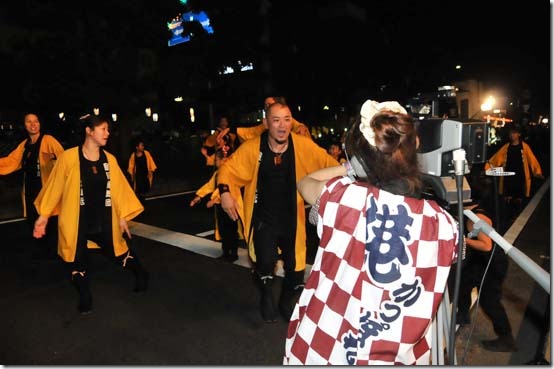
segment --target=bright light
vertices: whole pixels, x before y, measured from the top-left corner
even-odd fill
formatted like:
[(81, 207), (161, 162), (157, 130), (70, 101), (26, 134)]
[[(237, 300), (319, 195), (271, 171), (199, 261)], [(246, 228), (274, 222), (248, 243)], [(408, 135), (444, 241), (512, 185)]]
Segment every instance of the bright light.
[(145, 110), (145, 112), (147, 117), (151, 117), (152, 113), (152, 109), (149, 107), (148, 106)]
[(325, 105), (323, 108), (323, 110), (329, 110), (330, 109), (329, 106)]
[(152, 118), (154, 122), (158, 122), (158, 113), (153, 113), (152, 116)]
[(458, 64), (458, 65), (455, 66), (456, 71), (457, 70), (459, 70), (463, 67), (462, 66)]
[(234, 69), (230, 66), (225, 66), (224, 65), (222, 73), (221, 71), (220, 74), (232, 74), (234, 73)]
[(96, 107), (92, 109), (94, 110), (93, 111), (94, 115), (98, 116), (100, 112), (100, 109)]
[(495, 105), (496, 104), (496, 100), (493, 96), (489, 96), (481, 106), (481, 111), (491, 111)]
[(58, 115), (61, 120), (64, 120), (65, 113), (64, 112), (60, 112)]
[(240, 71), (242, 72), (252, 70), (254, 69), (252, 62), (249, 63), (244, 65), (241, 64), (239, 60)]
[(190, 107), (192, 108), (189, 109), (190, 120), (193, 124), (195, 121), (195, 115), (194, 108)]
[(117, 118), (117, 114), (114, 113), (110, 116), (112, 117), (112, 121), (115, 122), (116, 122), (118, 117)]
[(543, 118), (541, 121), (542, 124), (548, 124), (549, 120), (548, 118)]
[(181, 102), (183, 101), (183, 97), (181, 96), (177, 96), (179, 97), (175, 97), (174, 100), (176, 102)]

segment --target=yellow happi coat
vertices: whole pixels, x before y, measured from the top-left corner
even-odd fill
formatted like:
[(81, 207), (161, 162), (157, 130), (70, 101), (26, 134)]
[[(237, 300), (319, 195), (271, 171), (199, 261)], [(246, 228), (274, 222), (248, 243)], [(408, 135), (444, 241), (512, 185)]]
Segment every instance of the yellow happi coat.
[[(251, 232), (251, 225), (258, 179), (260, 148), (261, 137), (257, 136), (242, 143), (239, 147), (218, 170), (218, 183), (244, 187), (243, 207), (239, 214), (243, 222), (244, 238), (248, 243), (250, 257), (255, 263), (256, 259)], [(293, 142), (295, 163), (295, 178), (296, 182), (308, 174), (322, 168), (340, 165), (337, 161), (311, 139), (291, 132), (291, 138)], [(296, 207), (297, 215), (296, 224), (295, 247), (296, 271), (303, 271), (306, 266), (306, 236), (304, 200), (296, 190)]]
[[(47, 181), (56, 161), (57, 157), (63, 153), (64, 149), (62, 146), (53, 136), (45, 134), (42, 138), (41, 144), (39, 148), (39, 164), (41, 176), (41, 183), (43, 187)], [(0, 175), (6, 175), (14, 172), (22, 168), (23, 158), (26, 143), (29, 138), (24, 140), (7, 156), (3, 158), (0, 158)], [(23, 183), (22, 196), (24, 216), (27, 217), (27, 212), (25, 198), (25, 186)], [(55, 158), (51, 158), (54, 153)]]
[[(530, 196), (532, 184), (532, 176), (542, 176), (542, 170), (538, 161), (527, 143), (522, 141), (521, 143), (522, 147), (522, 155), (525, 184), (524, 193), (526, 197)], [(510, 143), (506, 143), (489, 159), (485, 165), (485, 170), (488, 170), (492, 167), (504, 167), (506, 166), (508, 150)], [(499, 194), (504, 194), (504, 177), (499, 177)], [(521, 172), (515, 175), (521, 176)]]
[[(144, 150), (144, 154), (146, 158), (148, 177), (149, 185), (152, 186), (154, 173), (157, 167), (149, 151)], [(132, 181), (133, 185), (133, 189), (136, 190), (136, 175), (135, 156), (134, 152), (129, 158), (127, 171), (131, 176)]]
[[(78, 146), (65, 151), (58, 159), (49, 179), (42, 189), (34, 203), (39, 215), (50, 216), (56, 207), (60, 206), (60, 213), (58, 219), (58, 253), (65, 262), (73, 262), (75, 258), (80, 214), (80, 166)], [(140, 214), (144, 209), (118, 165), (115, 157), (104, 150), (108, 161), (110, 177), (110, 186), (112, 225), (112, 233), (114, 248), (114, 254), (118, 256), (128, 251), (128, 247), (121, 230), (119, 221), (122, 217), (128, 221)]]
[[(211, 194), (210, 199), (215, 204), (221, 204), (221, 201), (219, 191), (217, 187), (217, 172), (216, 170), (209, 180), (196, 191), (195, 195), (201, 198), (205, 197), (206, 195)], [(236, 200), (241, 213), (243, 206), (242, 195), (239, 188), (236, 186), (229, 186), (230, 193)], [(217, 219), (215, 216), (215, 240), (220, 241), (222, 240)], [(239, 221), (238, 227), (239, 239), (243, 239), (243, 234), (242, 225)]]

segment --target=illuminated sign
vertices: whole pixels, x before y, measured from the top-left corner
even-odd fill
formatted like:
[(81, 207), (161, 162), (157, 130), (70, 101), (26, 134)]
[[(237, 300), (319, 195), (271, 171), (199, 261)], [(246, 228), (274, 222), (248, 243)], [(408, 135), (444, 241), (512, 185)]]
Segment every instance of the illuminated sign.
[(213, 34), (214, 31), (210, 24), (210, 20), (207, 14), (203, 11), (196, 12), (190, 11), (178, 16), (171, 21), (167, 25), (168, 30), (171, 32), (172, 36), (168, 41), (168, 46), (172, 46), (190, 41), (194, 35), (190, 32), (185, 32), (185, 25), (188, 23), (198, 22), (202, 27), (208, 34)]

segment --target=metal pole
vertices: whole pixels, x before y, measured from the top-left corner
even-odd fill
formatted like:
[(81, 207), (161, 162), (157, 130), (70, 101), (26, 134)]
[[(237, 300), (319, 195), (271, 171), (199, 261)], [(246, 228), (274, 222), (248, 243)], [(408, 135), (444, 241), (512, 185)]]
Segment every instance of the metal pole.
[(494, 187), (494, 191), (495, 211), (495, 225), (496, 223), (498, 229), (501, 231), (503, 230), (502, 225), (500, 219), (499, 203), (498, 188), (498, 181), (497, 176), (493, 176)]

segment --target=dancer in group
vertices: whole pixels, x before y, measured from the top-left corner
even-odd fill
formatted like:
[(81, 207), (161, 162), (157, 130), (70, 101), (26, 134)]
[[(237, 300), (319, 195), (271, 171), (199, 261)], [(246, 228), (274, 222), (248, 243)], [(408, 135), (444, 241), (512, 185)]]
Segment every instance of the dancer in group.
[[(63, 153), (64, 149), (60, 143), (53, 136), (41, 133), (41, 124), (37, 114), (27, 112), (24, 116), (24, 123), (28, 136), (7, 156), (0, 159), (0, 175), (7, 175), (21, 169), (23, 172), (23, 185), (22, 189), (23, 209), (24, 214), (31, 229), (33, 228), (38, 215), (33, 204), (36, 197), (47, 180), (56, 162), (57, 157)], [(50, 254), (55, 254), (55, 234), (50, 237), (36, 242), (34, 252), (38, 255)], [(57, 221), (57, 217), (53, 217), (50, 227), (54, 231)], [(52, 215), (56, 215), (55, 211)]]
[(144, 143), (142, 140), (138, 140), (135, 147), (135, 152), (132, 153), (129, 159), (127, 171), (131, 177), (132, 186), (138, 198), (143, 204), (147, 193), (150, 191), (152, 185), (154, 174), (157, 168), (157, 167), (150, 152), (145, 149)]
[(90, 312), (92, 308), (92, 297), (89, 285), (89, 247), (100, 247), (105, 255), (112, 257), (125, 269), (131, 270), (135, 275), (135, 292), (147, 290), (148, 274), (139, 261), (135, 253), (131, 251), (125, 237), (130, 240), (131, 234), (127, 222), (143, 211), (143, 207), (133, 191), (113, 155), (103, 149), (109, 137), (109, 125), (107, 120), (97, 116), (88, 115), (80, 119), (85, 135), (83, 144), (69, 149), (58, 157), (58, 161), (49, 179), (38, 195), (35, 204), (39, 216), (35, 223), (33, 235), (38, 238), (43, 237), (49, 218), (58, 206), (60, 210), (58, 229), (58, 253), (67, 264), (73, 283), (79, 294), (78, 310), (82, 313)]
[[(485, 171), (494, 167), (502, 167), (504, 171), (513, 172), (513, 176), (500, 176), (498, 182), (498, 193), (502, 196), (505, 209), (505, 219), (509, 220), (508, 224), (511, 224), (527, 204), (531, 196), (532, 182), (533, 178), (544, 180), (541, 167), (529, 144), (524, 141), (521, 136), (522, 132), (522, 127), (513, 124), (509, 129), (509, 141), (505, 144), (489, 159), (485, 165)], [(500, 231), (504, 230), (503, 224)]]
[[(306, 264), (306, 234), (304, 201), (296, 189), (296, 182), (308, 173), (324, 167), (338, 165), (337, 161), (311, 139), (291, 132), (292, 126), (292, 115), (289, 107), (284, 102), (276, 102), (267, 107), (265, 122), (266, 130), (262, 134), (243, 142), (218, 171), (218, 186), (223, 210), (234, 220), (241, 218), (244, 226), (245, 239), (249, 245), (249, 254), (255, 265), (255, 271), (261, 290), (261, 315), (265, 322), (272, 322), (276, 320), (276, 311), (272, 292), (275, 266), (280, 256), (283, 261), (285, 274), (278, 306), (281, 315), (288, 321), (297, 298), (303, 287)], [(244, 187), (244, 206), (241, 210), (235, 195), (229, 192), (232, 186)]]
[[(196, 191), (195, 196), (190, 203), (191, 207), (195, 206), (204, 197), (210, 194), (210, 198), (206, 205), (208, 208), (213, 207), (215, 215), (215, 237), (216, 241), (221, 241), (222, 247), (222, 255), (218, 259), (231, 263), (238, 260), (238, 249), (240, 226), (238, 220), (233, 220), (225, 213), (221, 207), (221, 201), (217, 185), (218, 169), (227, 159), (228, 152), (221, 150), (215, 151), (215, 164), (216, 170), (208, 182), (207, 182)], [(239, 201), (242, 208), (242, 199), (240, 189), (235, 186), (229, 189), (233, 191), (233, 197)]]

